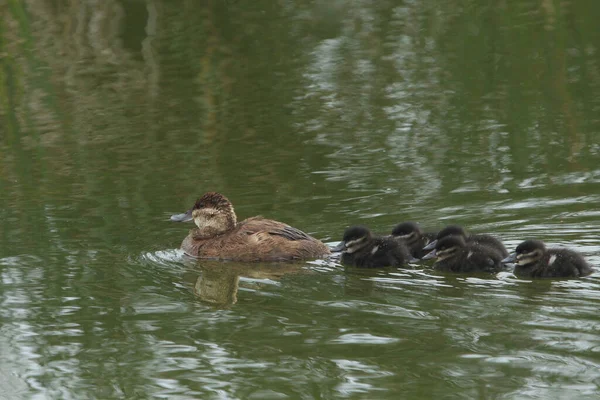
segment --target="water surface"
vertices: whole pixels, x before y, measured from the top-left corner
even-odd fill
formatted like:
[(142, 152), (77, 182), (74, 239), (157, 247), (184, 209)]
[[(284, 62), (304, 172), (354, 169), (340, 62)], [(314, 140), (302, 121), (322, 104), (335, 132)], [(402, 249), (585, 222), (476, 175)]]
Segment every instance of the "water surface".
[(359, 223), (385, 234), (399, 221), (412, 220), (431, 230), (456, 222), (475, 232), (494, 232), (511, 249), (527, 237), (578, 250), (600, 269), (600, 124), (599, 5), (593, 1), (448, 2), (441, 4), (418, 1), (348, 2), (283, 1), (234, 2), (106, 1), (44, 1), (0, 3), (0, 359), (0, 398), (15, 399), (321, 399), (338, 398), (361, 399), (596, 399), (600, 391), (600, 279), (597, 274), (578, 280), (528, 281), (503, 272), (495, 276), (443, 275), (422, 264), (410, 269), (358, 270), (323, 261), (269, 265), (199, 262), (184, 257), (178, 246), (190, 227), (168, 221), (170, 214), (185, 211), (203, 191), (219, 190), (232, 200), (240, 219), (258, 215), (284, 221), (332, 244), (348, 225)]

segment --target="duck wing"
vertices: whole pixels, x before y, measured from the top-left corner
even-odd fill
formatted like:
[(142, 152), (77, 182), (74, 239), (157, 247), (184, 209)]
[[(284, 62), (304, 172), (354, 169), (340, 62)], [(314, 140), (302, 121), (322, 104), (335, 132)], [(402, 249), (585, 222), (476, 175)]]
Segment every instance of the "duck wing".
[(273, 236), (283, 237), (287, 240), (292, 241), (307, 240), (311, 241), (316, 240), (304, 232), (298, 229), (277, 221), (261, 218), (263, 217), (255, 217), (243, 221), (243, 228), (248, 234), (259, 233), (266, 233)]
[(547, 265), (544, 269), (545, 276), (552, 277), (576, 277), (585, 276), (591, 274), (593, 271), (581, 255), (573, 251), (566, 249), (551, 249), (547, 252), (550, 256), (547, 261)]
[(289, 226), (285, 226), (277, 229), (271, 229), (267, 232), (272, 235), (281, 236), (287, 239), (292, 241), (303, 240), (313, 240), (309, 235), (298, 229)]

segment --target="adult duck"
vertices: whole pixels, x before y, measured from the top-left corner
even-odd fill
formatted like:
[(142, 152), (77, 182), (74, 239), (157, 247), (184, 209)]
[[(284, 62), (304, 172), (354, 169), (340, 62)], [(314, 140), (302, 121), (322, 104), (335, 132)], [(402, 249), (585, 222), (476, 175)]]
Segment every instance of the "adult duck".
[(201, 258), (250, 262), (287, 261), (320, 258), (329, 254), (330, 250), (325, 244), (300, 230), (281, 222), (263, 218), (259, 216), (250, 218), (237, 223), (237, 217), (232, 204), (224, 195), (216, 192), (208, 192), (198, 199), (188, 211), (182, 214), (172, 215), (171, 220), (181, 222), (194, 221), (197, 227), (191, 230), (180, 246), (185, 253), (194, 257)]

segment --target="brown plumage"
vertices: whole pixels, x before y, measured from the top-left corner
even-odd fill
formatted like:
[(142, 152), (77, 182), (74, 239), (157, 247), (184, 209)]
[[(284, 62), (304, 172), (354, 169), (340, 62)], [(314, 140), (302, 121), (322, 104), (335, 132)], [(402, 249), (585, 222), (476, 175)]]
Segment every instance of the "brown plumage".
[(210, 191), (202, 196), (187, 213), (172, 216), (171, 219), (177, 221), (188, 221), (193, 219), (198, 228), (192, 229), (180, 246), (188, 255), (201, 258), (242, 261), (243, 262), (300, 260), (322, 257), (330, 253), (329, 248), (321, 242), (305, 233), (284, 223), (259, 217), (252, 217), (238, 223), (232, 204), (224, 195)]

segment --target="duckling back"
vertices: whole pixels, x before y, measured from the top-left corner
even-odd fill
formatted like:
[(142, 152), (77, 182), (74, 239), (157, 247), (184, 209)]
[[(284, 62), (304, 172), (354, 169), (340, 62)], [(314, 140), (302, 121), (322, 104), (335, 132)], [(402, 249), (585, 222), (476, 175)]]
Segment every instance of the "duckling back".
[(351, 253), (343, 252), (341, 258), (342, 264), (364, 268), (397, 267), (408, 263), (412, 257), (405, 243), (396, 240), (391, 237), (373, 237), (366, 245), (356, 252)]
[(474, 243), (465, 242), (463, 237), (455, 236), (447, 236), (439, 241), (436, 245), (435, 251), (438, 259), (434, 265), (434, 269), (442, 271), (463, 273), (482, 272), (498, 272), (502, 267), (502, 254), (496, 249)]
[(450, 260), (445, 260), (435, 266), (436, 269), (454, 272), (468, 273), (473, 272), (499, 272), (502, 268), (501, 261), (503, 257), (496, 249), (473, 243), (474, 244), (468, 244), (466, 248), (462, 250), (459, 256), (453, 262)]
[(546, 256), (538, 262), (536, 268), (528, 268), (516, 266), (514, 272), (516, 276), (535, 278), (548, 278), (555, 277), (559, 278), (580, 277), (590, 275), (593, 271), (592, 267), (587, 263), (581, 255), (571, 250), (565, 249), (549, 249)]
[(530, 278), (557, 278), (580, 277), (589, 275), (593, 272), (592, 268), (580, 254), (572, 250), (559, 248), (547, 249), (542, 241), (535, 240), (526, 240), (518, 246), (515, 253), (503, 260), (503, 262), (517, 262), (514, 271), (516, 276)]
[(469, 244), (474, 244), (483, 246), (494, 249), (500, 253), (504, 257), (508, 256), (508, 252), (503, 243), (496, 237), (486, 234), (468, 234), (466, 230), (460, 225), (449, 225), (438, 232), (436, 239), (432, 242), (425, 246), (424, 250), (432, 250), (436, 245), (438, 241), (446, 237), (453, 236), (461, 236)]
[(472, 243), (478, 245), (493, 249), (497, 251), (502, 257), (506, 257), (509, 253), (503, 243), (497, 238), (493, 236), (486, 234), (473, 234), (468, 236), (467, 241)]

